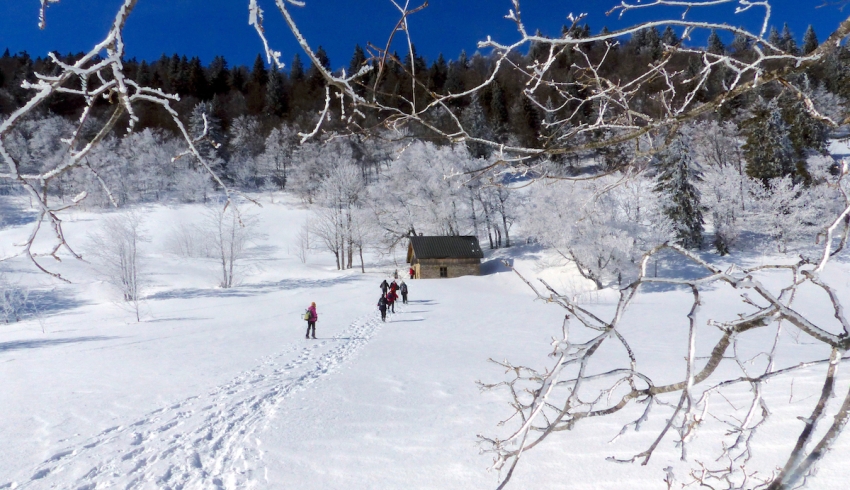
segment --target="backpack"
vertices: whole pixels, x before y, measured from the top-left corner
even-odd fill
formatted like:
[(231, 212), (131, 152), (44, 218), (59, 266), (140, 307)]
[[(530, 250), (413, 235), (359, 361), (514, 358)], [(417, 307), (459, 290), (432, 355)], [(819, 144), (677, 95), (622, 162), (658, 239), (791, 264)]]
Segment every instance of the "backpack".
[(311, 316), (309, 309), (308, 310), (307, 309), (303, 315), (303, 319), (309, 321)]
[(402, 294), (406, 294), (408, 293), (408, 289), (406, 284), (402, 284), (400, 288), (400, 290)]

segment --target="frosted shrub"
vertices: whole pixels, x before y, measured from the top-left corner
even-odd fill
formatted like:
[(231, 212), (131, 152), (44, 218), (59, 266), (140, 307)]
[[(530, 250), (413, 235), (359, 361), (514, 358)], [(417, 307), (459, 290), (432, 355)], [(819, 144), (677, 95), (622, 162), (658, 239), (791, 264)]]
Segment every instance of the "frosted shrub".
[(29, 290), (18, 285), (11, 283), (2, 275), (0, 275), (0, 318), (5, 323), (11, 323), (19, 321), (21, 317), (25, 312), (29, 301)]

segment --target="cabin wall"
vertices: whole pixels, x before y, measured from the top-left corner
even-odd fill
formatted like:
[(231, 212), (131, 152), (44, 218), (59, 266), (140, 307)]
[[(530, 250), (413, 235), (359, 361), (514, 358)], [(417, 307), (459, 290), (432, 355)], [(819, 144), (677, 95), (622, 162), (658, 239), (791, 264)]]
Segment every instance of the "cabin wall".
[(472, 275), (480, 275), (480, 259), (461, 259), (447, 258), (445, 259), (429, 259), (415, 260), (414, 268), (416, 272), (416, 278), (426, 279), (431, 278), (441, 278), (440, 268), (446, 267), (447, 278), (451, 278)]

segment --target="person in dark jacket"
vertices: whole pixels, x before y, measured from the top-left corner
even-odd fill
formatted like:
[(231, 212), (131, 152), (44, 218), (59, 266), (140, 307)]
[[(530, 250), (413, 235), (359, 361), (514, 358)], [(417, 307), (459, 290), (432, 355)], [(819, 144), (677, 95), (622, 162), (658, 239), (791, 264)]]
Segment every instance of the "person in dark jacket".
[(395, 301), (398, 297), (397, 293), (393, 290), (391, 290), (386, 294), (386, 298), (389, 308), (391, 308), (392, 313), (394, 313), (394, 305)]
[(408, 288), (407, 284), (402, 280), (400, 284), (399, 291), (401, 293), (402, 301), (403, 299), (403, 304), (407, 304)]
[(387, 281), (385, 279), (380, 285), (383, 294), (386, 295), (387, 291), (389, 288), (390, 287)]
[(385, 295), (382, 295), (379, 299), (377, 306), (381, 313), (381, 317), (384, 322), (386, 321), (386, 315), (388, 303)]
[(316, 303), (312, 302), (310, 307), (307, 310), (308, 314), (307, 323), (307, 333), (305, 338), (310, 338), (311, 328), (312, 330), (312, 338), (316, 340), (315, 331), (315, 326), (317, 319)]

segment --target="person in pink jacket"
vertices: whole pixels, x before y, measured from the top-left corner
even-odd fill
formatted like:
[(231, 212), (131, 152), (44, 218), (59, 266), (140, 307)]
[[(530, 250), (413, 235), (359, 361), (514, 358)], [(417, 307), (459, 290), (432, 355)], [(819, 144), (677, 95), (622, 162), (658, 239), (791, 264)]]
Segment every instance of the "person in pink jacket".
[(312, 338), (316, 340), (315, 331), (315, 326), (317, 319), (316, 303), (312, 302), (310, 307), (307, 310), (309, 315), (307, 319), (307, 333), (305, 338), (310, 338), (311, 328), (312, 330)]

